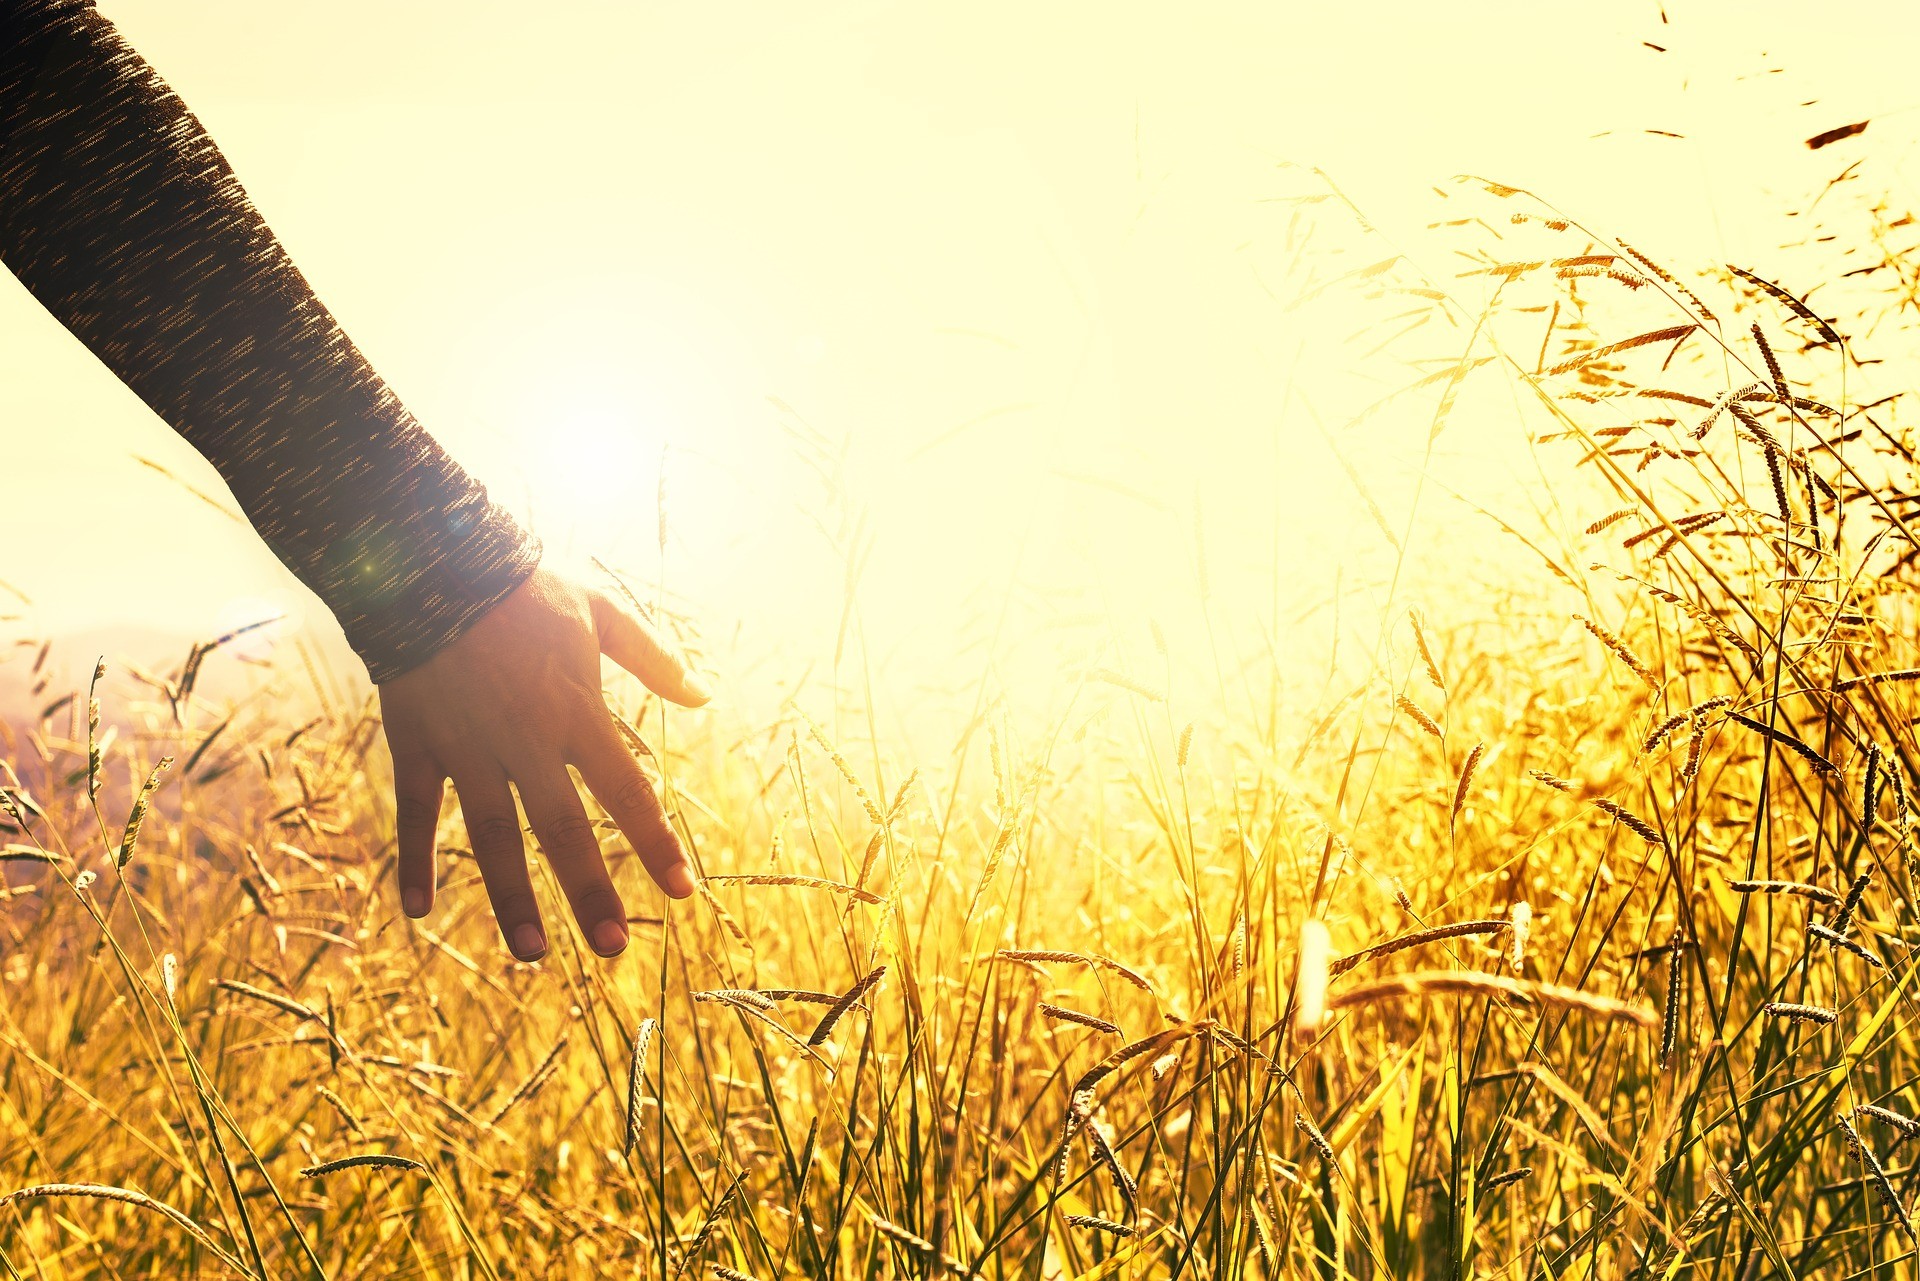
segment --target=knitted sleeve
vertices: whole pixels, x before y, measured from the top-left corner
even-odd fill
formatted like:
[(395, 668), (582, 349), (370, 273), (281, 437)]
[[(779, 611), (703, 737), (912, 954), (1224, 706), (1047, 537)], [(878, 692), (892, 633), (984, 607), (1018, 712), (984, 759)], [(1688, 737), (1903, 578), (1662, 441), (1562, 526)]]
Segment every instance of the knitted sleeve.
[(218, 469), (256, 529), (283, 562), (332, 610), (376, 682), (391, 680), (450, 642), (534, 571), (541, 549), (426, 433), (325, 309), (255, 209), (216, 147), (184, 104), (87, 0), (0, 0), (0, 259), (53, 315)]

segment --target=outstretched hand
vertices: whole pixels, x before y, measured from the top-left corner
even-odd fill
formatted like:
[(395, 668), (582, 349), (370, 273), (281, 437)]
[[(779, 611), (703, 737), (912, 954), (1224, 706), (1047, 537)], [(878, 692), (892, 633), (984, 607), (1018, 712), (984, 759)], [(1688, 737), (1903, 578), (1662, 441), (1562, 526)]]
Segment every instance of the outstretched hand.
[(529, 876), (514, 792), (588, 942), (601, 957), (617, 956), (628, 944), (627, 916), (568, 768), (572, 764), (663, 890), (678, 899), (694, 893), (695, 876), (652, 785), (625, 743), (602, 696), (600, 658), (603, 653), (665, 699), (691, 708), (708, 702), (711, 690), (671, 644), (627, 603), (561, 571), (542, 567), (458, 638), (423, 664), (379, 687), (385, 730), (394, 761), (400, 891), (404, 912), (417, 919), (431, 912), (435, 888), (435, 837), (445, 785), (451, 779), (502, 936), (516, 958), (531, 961), (545, 955), (548, 939)]

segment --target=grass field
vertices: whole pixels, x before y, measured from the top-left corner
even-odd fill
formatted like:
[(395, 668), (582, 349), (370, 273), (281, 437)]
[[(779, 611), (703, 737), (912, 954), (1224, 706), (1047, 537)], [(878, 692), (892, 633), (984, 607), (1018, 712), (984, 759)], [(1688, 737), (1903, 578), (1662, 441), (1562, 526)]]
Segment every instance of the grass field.
[[(86, 693), (6, 732), (12, 767), (0, 979), (0, 1268), (9, 1278), (354, 1277), (1815, 1277), (1912, 1274), (1920, 1038), (1914, 1028), (1916, 690), (1914, 462), (1899, 403), (1850, 400), (1857, 332), (1890, 347), (1908, 308), (1898, 287), (1860, 314), (1825, 318), (1770, 279), (1653, 261), (1497, 185), (1461, 197), (1507, 234), (1465, 277), (1428, 278), (1384, 249), (1315, 284), (1429, 316), (1454, 346), (1399, 379), (1432, 449), (1466, 398), (1489, 386), (1521, 408), (1542, 486), (1528, 510), (1427, 516), (1506, 549), (1497, 568), (1413, 595), (1398, 574), (1424, 536), (1414, 511), (1363, 503), (1392, 573), (1351, 603), (1346, 657), (1301, 672), (1223, 659), (1196, 681), (1181, 654), (1063, 673), (1064, 711), (1040, 723), (982, 694), (950, 751), (916, 760), (859, 693), (802, 690), (771, 724), (677, 713), (622, 695), (706, 883), (700, 896), (637, 922), (627, 956), (605, 965), (563, 930), (540, 965), (506, 957), (451, 810), (441, 908), (421, 926), (399, 915), (379, 725), (348, 711), (299, 727), (257, 707), (232, 720), (173, 684), (119, 710), (142, 725), (91, 756)], [(1908, 255), (1880, 241), (1882, 279), (1919, 278)], [(641, 876), (612, 832), (604, 844), (624, 885)]]

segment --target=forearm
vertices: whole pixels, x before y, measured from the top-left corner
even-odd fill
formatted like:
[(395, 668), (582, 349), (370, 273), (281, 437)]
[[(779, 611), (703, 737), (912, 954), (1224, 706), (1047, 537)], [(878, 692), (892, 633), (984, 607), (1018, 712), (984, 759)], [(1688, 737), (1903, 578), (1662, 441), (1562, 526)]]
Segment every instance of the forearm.
[(199, 121), (90, 5), (69, 0), (0, 0), (0, 258), (41, 302), (155, 411), (216, 465), (265, 541), (334, 612), (376, 681), (384, 681), (429, 657), (521, 582), (537, 563), (539, 546), (436, 446), (325, 310), (256, 211)]

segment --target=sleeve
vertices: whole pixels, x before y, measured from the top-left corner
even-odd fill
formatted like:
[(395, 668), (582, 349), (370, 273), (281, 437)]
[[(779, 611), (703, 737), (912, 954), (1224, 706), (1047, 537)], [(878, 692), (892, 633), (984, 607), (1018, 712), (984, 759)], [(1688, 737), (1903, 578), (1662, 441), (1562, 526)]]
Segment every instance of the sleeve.
[(324, 308), (255, 209), (216, 147), (183, 103), (87, 0), (0, 0), (0, 259), (43, 304), (151, 408), (214, 464), (272, 551), (331, 609), (376, 682), (391, 680), (447, 645), (535, 570), (540, 546), (435, 444)]

